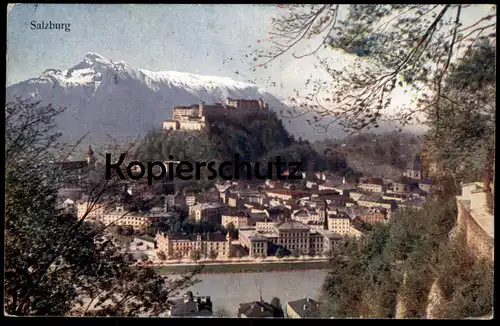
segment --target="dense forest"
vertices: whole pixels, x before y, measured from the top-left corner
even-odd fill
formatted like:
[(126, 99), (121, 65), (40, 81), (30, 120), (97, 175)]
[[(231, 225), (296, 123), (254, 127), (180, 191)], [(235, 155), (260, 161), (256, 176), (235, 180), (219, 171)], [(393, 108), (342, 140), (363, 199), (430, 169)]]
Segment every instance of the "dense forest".
[(414, 155), (419, 152), (422, 146), (423, 142), (422, 138), (418, 135), (410, 133), (394, 132), (385, 132), (377, 134), (369, 132), (346, 136), (340, 139), (331, 139), (314, 142), (313, 147), (319, 152), (334, 156), (344, 157), (347, 164), (357, 171), (366, 175), (378, 176), (382, 175), (390, 178), (394, 178), (400, 176), (402, 172), (413, 159)]
[(461, 318), (471, 316), (483, 316), (491, 312), (493, 290), (492, 263), (476, 257), (463, 246), (448, 240), (448, 234), (454, 225), (456, 213), (456, 206), (452, 197), (444, 202), (442, 200), (431, 202), (421, 211), (402, 211), (395, 215), (388, 224), (378, 224), (366, 236), (359, 239), (350, 239), (334, 251), (330, 261), (330, 269), (324, 284), (324, 296), (322, 300), (323, 316), (392, 318), (396, 317), (397, 303), (404, 303), (406, 310), (402, 317), (413, 318), (425, 318), (427, 314), (428, 297), (432, 285), (435, 281), (445, 297), (438, 308), (437, 316), (441, 318)]

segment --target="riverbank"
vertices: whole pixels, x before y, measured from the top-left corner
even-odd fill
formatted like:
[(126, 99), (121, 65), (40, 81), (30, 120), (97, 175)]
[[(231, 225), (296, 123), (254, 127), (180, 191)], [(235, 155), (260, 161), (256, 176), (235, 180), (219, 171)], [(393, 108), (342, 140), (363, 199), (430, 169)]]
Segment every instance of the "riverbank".
[[(205, 274), (241, 273), (270, 272), (301, 271), (327, 269), (327, 261), (300, 262), (252, 263), (211, 264), (204, 264), (200, 273)], [(200, 265), (190, 264), (188, 265), (180, 265), (162, 266), (156, 268), (160, 274), (181, 274), (187, 272)]]

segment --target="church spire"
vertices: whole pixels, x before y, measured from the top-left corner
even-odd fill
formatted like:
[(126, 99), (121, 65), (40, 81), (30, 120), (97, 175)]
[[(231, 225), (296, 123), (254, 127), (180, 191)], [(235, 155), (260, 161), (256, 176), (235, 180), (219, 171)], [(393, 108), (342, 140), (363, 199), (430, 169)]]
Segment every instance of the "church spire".
[(95, 165), (94, 152), (92, 149), (92, 148), (90, 144), (89, 145), (87, 156), (87, 161), (89, 168), (91, 168)]

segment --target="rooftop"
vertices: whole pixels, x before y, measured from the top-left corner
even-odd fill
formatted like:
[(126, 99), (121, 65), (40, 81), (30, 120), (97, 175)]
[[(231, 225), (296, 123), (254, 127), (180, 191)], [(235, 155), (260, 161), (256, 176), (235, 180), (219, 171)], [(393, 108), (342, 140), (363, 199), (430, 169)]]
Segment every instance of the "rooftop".
[(368, 178), (364, 180), (362, 180), (364, 181), (360, 183), (362, 184), (373, 184), (383, 186), (384, 184), (383, 179), (379, 178)]
[(377, 196), (369, 195), (362, 195), (358, 200), (358, 201), (375, 202), (379, 202), (379, 201), (381, 198)]
[(285, 195), (294, 196), (303, 196), (308, 195), (308, 192), (301, 191), (297, 190), (277, 189), (269, 189), (266, 191), (269, 195), (269, 193)]
[(302, 223), (297, 221), (291, 220), (287, 220), (277, 225), (278, 230), (309, 230), (310, 228)]
[(320, 316), (319, 303), (316, 301), (309, 298), (305, 298), (301, 299), (287, 302), (287, 305), (297, 314), (301, 317), (304, 318), (310, 317), (314, 318)]
[(241, 303), (239, 305), (238, 314), (244, 315), (249, 318), (260, 318), (279, 317), (283, 317), (283, 312), (279, 309), (264, 301), (253, 301), (255, 302)]
[(212, 316), (212, 304), (210, 296), (193, 296), (191, 290), (185, 294), (183, 298), (172, 301), (171, 312), (171, 316), (177, 317), (192, 316), (203, 316), (207, 317)]
[(330, 239), (340, 240), (344, 238), (343, 237), (341, 234), (333, 232), (329, 230), (316, 230), (316, 232), (317, 232), (325, 237), (326, 237)]
[[(211, 233), (201, 234), (201, 239), (202, 241), (225, 242), (226, 240), (225, 236), (218, 232), (215, 232)], [(167, 235), (169, 239), (169, 240), (182, 241), (197, 241), (198, 237), (199, 236), (195, 234), (189, 235), (170, 234), (166, 233), (165, 235)]]
[(217, 202), (210, 202), (208, 203), (203, 203), (195, 205), (192, 208), (192, 210), (197, 210), (214, 209), (221, 208), (227, 206), (223, 203)]

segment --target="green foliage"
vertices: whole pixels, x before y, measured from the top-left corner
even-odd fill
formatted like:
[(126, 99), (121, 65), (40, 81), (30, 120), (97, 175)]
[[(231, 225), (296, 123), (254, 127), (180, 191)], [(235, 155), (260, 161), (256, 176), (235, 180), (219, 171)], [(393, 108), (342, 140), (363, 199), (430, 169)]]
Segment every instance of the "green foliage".
[(218, 252), (214, 250), (211, 250), (209, 253), (209, 258), (212, 260), (216, 260), (218, 256)]
[[(438, 107), (435, 107), (429, 116), (429, 125), (431, 129), (427, 136), (426, 143), (426, 148), (428, 155), (434, 162), (438, 162), (444, 171), (456, 179), (465, 182), (471, 182), (483, 179), (488, 154), (495, 151), (495, 122), (496, 112), (495, 108), (496, 68), (496, 46), (485, 42), (473, 47), (465, 59), (453, 72), (448, 79), (443, 95), (448, 100)], [(494, 172), (494, 165), (491, 158), (489, 163)]]
[(238, 239), (239, 232), (238, 229), (237, 230), (235, 226), (231, 221), (226, 227), (228, 235), (233, 239)]
[(161, 251), (158, 251), (157, 254), (158, 258), (162, 261), (163, 261), (167, 260), (167, 256), (166, 256), (165, 252)]
[(440, 276), (437, 280), (444, 297), (443, 301), (438, 310), (437, 314), (439, 318), (459, 319), (469, 317), (482, 317), (487, 315), (492, 312), (493, 302), (493, 267), (491, 263), (483, 259), (479, 259), (471, 252), (458, 242), (455, 242), (448, 245), (443, 251), (440, 264)]
[(198, 250), (192, 250), (190, 253), (190, 259), (194, 261), (195, 262), (199, 261), (201, 258), (201, 252)]
[[(337, 4), (285, 5), (273, 20), (273, 30), (270, 41), (272, 48), (257, 48), (254, 52), (256, 67), (268, 68), (272, 61), (286, 53), (292, 53), (295, 58), (313, 55), (323, 47), (349, 56), (350, 63), (339, 68), (330, 57), (323, 55), (319, 65), (330, 75), (330, 79), (318, 78), (316, 74), (304, 77), (305, 86), (296, 91), (296, 96), (290, 100), (299, 108), (297, 115), (312, 111), (314, 119), (310, 122), (312, 126), (329, 128), (335, 120), (348, 131), (356, 132), (371, 127), (378, 127), (386, 109), (396, 108), (390, 119), (403, 125), (423, 119), (430, 108), (445, 102), (441, 91), (456, 59), (460, 60), (470, 47), (484, 39), (496, 42), (496, 5), (485, 5), (480, 16), (472, 20), (467, 20), (477, 7), (464, 4), (412, 4), (402, 5), (372, 4), (341, 6)], [(418, 93), (418, 99), (414, 98), (416, 107), (400, 109), (391, 104), (396, 89)], [(312, 51), (303, 51), (304, 44), (317, 44)], [(460, 78), (467, 78), (467, 70)], [(427, 98), (430, 102), (418, 101)]]
[[(378, 134), (372, 133), (363, 133), (344, 137), (340, 139), (330, 139), (312, 144), (316, 151), (320, 153), (325, 153), (329, 156), (341, 158), (346, 162), (349, 167), (364, 174), (383, 175), (390, 178), (395, 178), (401, 176), (401, 171), (406, 169), (408, 163), (412, 161), (416, 152), (421, 148), (422, 142), (419, 136), (410, 133), (388, 132)], [(352, 180), (360, 175), (347, 171), (343, 173), (348, 178)]]
[[(143, 139), (133, 156), (140, 160), (158, 160), (163, 161), (167, 160), (169, 155), (173, 156), (175, 160), (187, 160), (191, 162), (204, 161), (214, 161), (218, 164), (224, 161), (234, 161), (234, 155), (238, 153), (241, 161), (256, 162), (261, 162), (260, 168), (261, 174), (266, 174), (268, 161), (275, 161), (276, 156), (281, 156), (282, 161), (303, 163), (302, 170), (306, 171), (311, 162), (316, 170), (326, 170), (337, 171), (350, 170), (341, 156), (326, 156), (318, 154), (308, 142), (297, 143), (288, 133), (283, 126), (282, 121), (278, 119), (275, 113), (268, 115), (257, 114), (246, 116), (244, 120), (230, 117), (223, 120), (216, 120), (211, 122), (209, 129), (201, 132), (151, 130)], [(206, 177), (211, 174), (205, 169), (201, 169), (200, 179), (207, 181)], [(247, 176), (243, 167), (239, 175)], [(227, 167), (227, 172), (231, 172), (231, 167)]]
[(284, 248), (283, 247), (279, 247), (276, 251), (275, 256), (279, 259), (280, 259), (286, 256), (286, 252)]
[[(436, 267), (438, 263), (438, 254), (443, 246), (447, 245), (447, 236), (453, 225), (457, 211), (452, 200), (444, 205), (439, 202), (430, 202), (420, 211), (404, 210), (400, 211), (386, 224), (378, 223), (360, 239), (348, 239), (343, 245), (336, 248), (330, 256), (331, 268), (324, 284), (323, 313), (330, 316), (343, 317), (363, 317), (393, 318), (395, 314), (397, 295), (408, 305), (407, 317), (424, 317), (426, 300), (432, 279), (436, 276)], [(407, 274), (407, 282), (403, 284), (403, 273)]]

